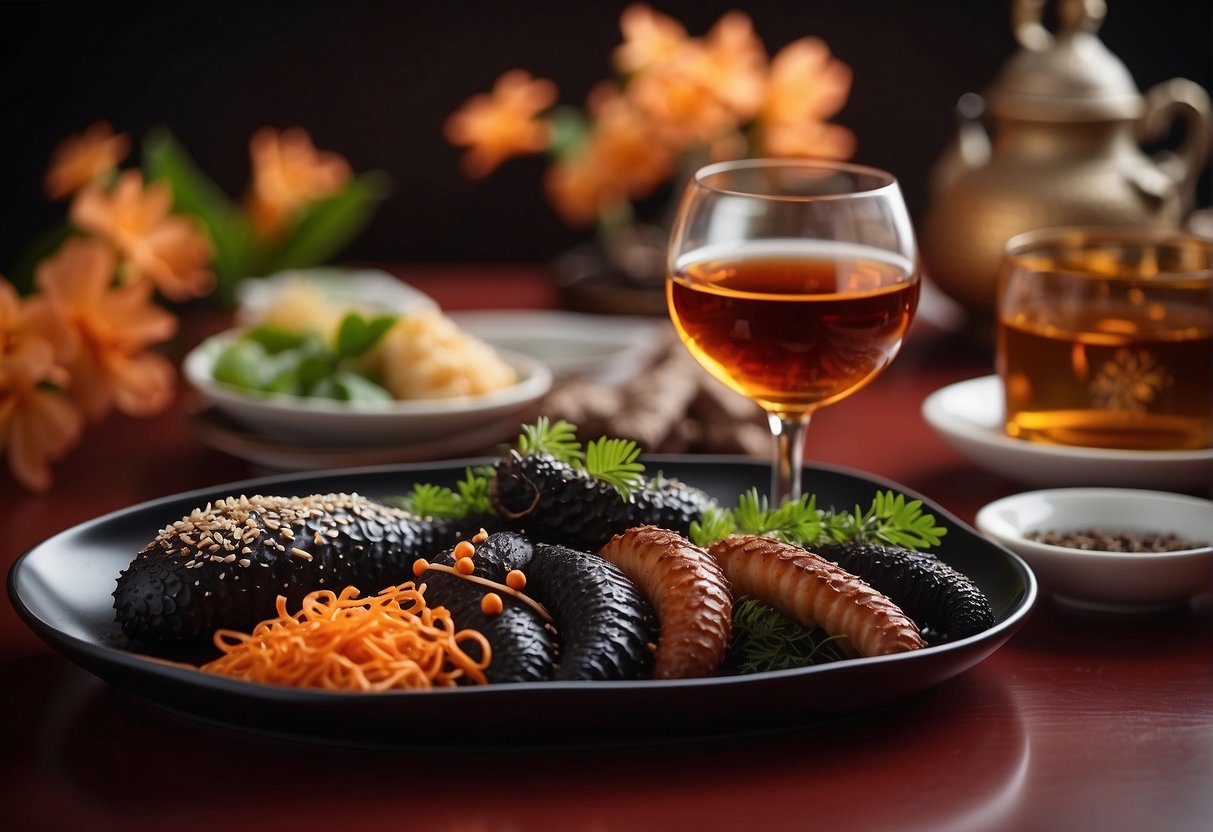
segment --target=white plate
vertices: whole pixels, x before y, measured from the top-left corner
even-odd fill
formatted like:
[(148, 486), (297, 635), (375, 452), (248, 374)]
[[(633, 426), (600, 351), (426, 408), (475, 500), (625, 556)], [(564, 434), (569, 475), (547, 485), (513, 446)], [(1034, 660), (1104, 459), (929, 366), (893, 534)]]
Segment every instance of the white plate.
[(953, 384), (936, 391), (924, 400), (921, 413), (929, 425), (953, 447), (979, 465), (1030, 485), (1047, 486), (1070, 486), (1093, 485), (1181, 490), (1208, 489), (1213, 481), (1213, 449), (1178, 451), (1141, 451), (1091, 448), (1034, 443), (1007, 436), (1003, 428), (1004, 398), (1000, 379), (996, 376), (986, 376)]
[(547, 393), (553, 382), (551, 370), (532, 357), (499, 351), (500, 356), (515, 368), (519, 381), (513, 386), (481, 395), (431, 399), (405, 400), (354, 406), (348, 403), (278, 394), (251, 395), (215, 381), (212, 372), (216, 355), (239, 334), (234, 329), (207, 339), (186, 356), (182, 372), (204, 400), (235, 421), (275, 441), (323, 447), (362, 447), (413, 444), (451, 436), (515, 417)]
[[(1172, 607), (1213, 587), (1213, 506), (1209, 500), (1158, 491), (1110, 488), (1062, 488), (1021, 493), (997, 500), (978, 511), (975, 524), (985, 536), (1019, 554), (1029, 563), (1044, 589), (1068, 606), (1104, 612), (1138, 612)], [(1142, 553), (1087, 550), (1047, 544), (1026, 538), (1029, 533), (1051, 531), (1083, 531), (1091, 529), (1163, 534), (1170, 533), (1204, 546), (1179, 551)]]
[(650, 365), (673, 331), (668, 319), (598, 315), (558, 311), (510, 311), (453, 312), (450, 316), (458, 326), (499, 349), (530, 356), (543, 362), (557, 377), (584, 376), (604, 384), (620, 383)]

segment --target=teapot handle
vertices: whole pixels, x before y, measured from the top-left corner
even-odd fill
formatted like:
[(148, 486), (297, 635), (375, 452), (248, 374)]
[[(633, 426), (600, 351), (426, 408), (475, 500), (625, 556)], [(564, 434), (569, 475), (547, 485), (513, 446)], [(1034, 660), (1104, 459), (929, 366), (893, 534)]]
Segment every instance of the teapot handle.
[(1180, 146), (1174, 150), (1161, 151), (1154, 156), (1156, 168), (1170, 179), (1180, 194), (1184, 212), (1191, 207), (1196, 182), (1209, 156), (1211, 136), (1210, 119), (1210, 97), (1202, 87), (1187, 79), (1177, 78), (1154, 85), (1145, 95), (1145, 113), (1137, 125), (1137, 140), (1144, 142), (1157, 141), (1166, 137), (1176, 119), (1183, 119), (1186, 134)]

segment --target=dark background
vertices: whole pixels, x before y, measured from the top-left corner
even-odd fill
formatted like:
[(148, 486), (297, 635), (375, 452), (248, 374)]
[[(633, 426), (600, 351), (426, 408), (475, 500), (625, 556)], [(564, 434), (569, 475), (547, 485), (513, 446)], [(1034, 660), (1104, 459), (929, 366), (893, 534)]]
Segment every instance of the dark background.
[[(383, 169), (394, 180), (394, 194), (345, 257), (360, 260), (544, 261), (587, 236), (562, 226), (550, 210), (541, 191), (542, 158), (515, 160), (483, 182), (467, 183), (458, 172), (458, 153), (441, 138), (441, 121), (469, 95), (489, 88), (499, 73), (517, 65), (557, 82), (562, 103), (579, 104), (592, 84), (610, 74), (609, 55), (620, 40), (617, 17), (627, 2), (449, 2), (75, 3), (2, 3), (0, 16), (0, 272), (10, 267), (24, 246), (63, 216), (64, 206), (47, 204), (39, 183), (55, 142), (102, 117), (139, 142), (153, 124), (166, 124), (221, 186), (235, 197), (246, 186), (248, 136), (260, 125), (304, 125), (320, 147), (343, 153), (357, 171)], [(697, 3), (673, 0), (652, 5), (682, 20), (692, 35), (701, 35), (730, 7), (749, 11), (770, 53), (802, 35), (819, 35), (856, 73), (849, 105), (835, 120), (854, 129), (860, 146), (854, 160), (888, 168), (901, 177), (913, 214), (920, 219), (928, 201), (927, 172), (953, 133), (953, 105), (962, 92), (985, 89), (1016, 47), (1009, 28), (1010, 0), (820, 0)], [(1213, 87), (1213, 27), (1210, 0), (1111, 0), (1101, 38), (1128, 65), (1140, 88), (1180, 75)], [(1210, 203), (1207, 172), (1199, 189), (1198, 204)]]

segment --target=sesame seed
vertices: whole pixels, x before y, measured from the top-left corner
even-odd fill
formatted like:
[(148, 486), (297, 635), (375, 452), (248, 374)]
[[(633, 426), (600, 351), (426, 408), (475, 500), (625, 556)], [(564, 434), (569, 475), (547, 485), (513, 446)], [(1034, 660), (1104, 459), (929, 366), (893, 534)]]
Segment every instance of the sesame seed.
[(301, 558), (307, 561), (311, 561), (314, 557), (312, 555), (304, 550), (298, 548), (292, 547), (290, 551), (293, 556)]
[(238, 562), (241, 567), (247, 567), (251, 566), (251, 560), (247, 558), (241, 558)]

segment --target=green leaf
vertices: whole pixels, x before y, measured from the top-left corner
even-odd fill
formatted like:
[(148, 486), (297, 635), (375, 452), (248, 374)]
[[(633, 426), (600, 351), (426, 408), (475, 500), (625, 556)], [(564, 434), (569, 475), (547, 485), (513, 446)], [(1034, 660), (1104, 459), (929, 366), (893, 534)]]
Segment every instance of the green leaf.
[(314, 202), (306, 209), (293, 229), (275, 249), (264, 253), (257, 272), (266, 274), (287, 269), (304, 268), (327, 262), (347, 246), (368, 224), (378, 204), (389, 193), (388, 178), (383, 174), (372, 172), (353, 178), (340, 192), (328, 198)]
[(344, 369), (337, 369), (330, 378), (339, 392), (338, 399), (358, 404), (378, 404), (389, 403), (393, 401), (392, 395), (385, 388), (355, 372)]
[(578, 153), (585, 145), (590, 132), (590, 125), (580, 110), (571, 106), (560, 106), (552, 109), (547, 119), (551, 137), (549, 147), (551, 155), (560, 158)]
[(298, 350), (310, 344), (315, 344), (319, 337), (317, 333), (306, 331), (298, 331), (267, 325), (262, 325), (245, 332), (241, 340), (246, 340), (259, 344), (269, 353), (278, 353), (289, 350)]
[(468, 468), (465, 473), (465, 477), (457, 485), (460, 497), (467, 514), (489, 514), (493, 511), (489, 494), (489, 481), (494, 472), (493, 466), (482, 466), (478, 468)]
[(215, 247), (214, 269), (218, 278), (220, 293), (229, 301), (234, 299), (235, 283), (251, 275), (254, 238), (251, 226), (239, 208), (216, 183), (200, 170), (186, 151), (166, 128), (161, 127), (150, 132), (143, 143), (143, 169), (149, 181), (166, 181), (172, 190), (174, 211), (197, 217), (206, 229)]
[(252, 340), (240, 339), (225, 347), (216, 357), (212, 370), (213, 377), (217, 381), (237, 387), (256, 390), (262, 388), (266, 381), (264, 372), (266, 355), (264, 346)]
[(397, 317), (384, 315), (368, 319), (356, 313), (348, 313), (341, 322), (335, 340), (336, 355), (343, 358), (357, 358), (375, 346), (397, 321)]
[(591, 441), (586, 449), (584, 467), (590, 475), (613, 486), (624, 499), (628, 499), (633, 490), (643, 487), (645, 482), (643, 465), (637, 461), (640, 454), (640, 449), (633, 440), (603, 437), (598, 440)]

